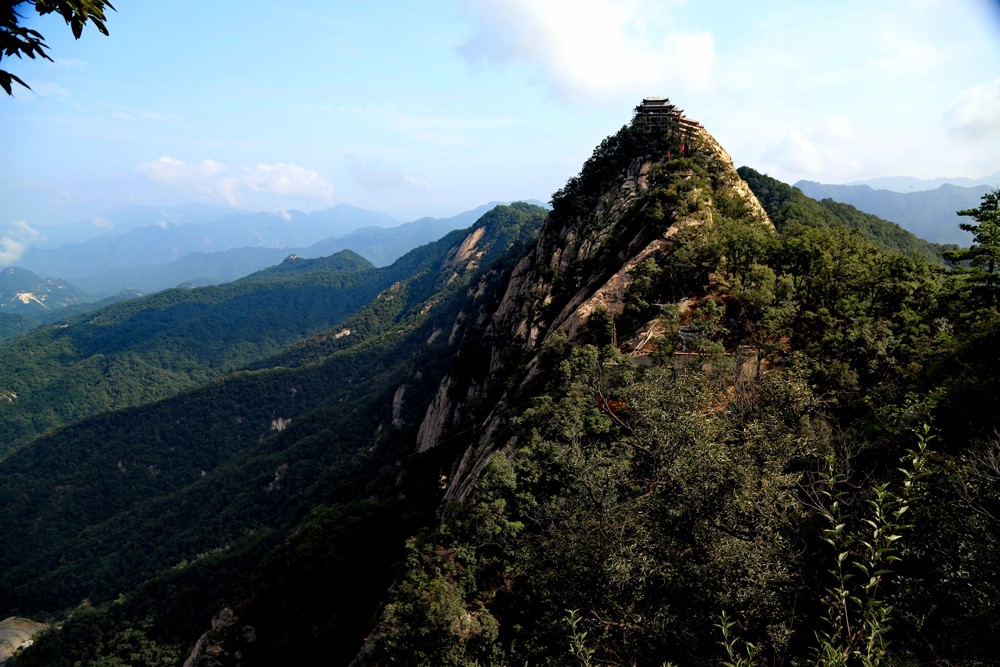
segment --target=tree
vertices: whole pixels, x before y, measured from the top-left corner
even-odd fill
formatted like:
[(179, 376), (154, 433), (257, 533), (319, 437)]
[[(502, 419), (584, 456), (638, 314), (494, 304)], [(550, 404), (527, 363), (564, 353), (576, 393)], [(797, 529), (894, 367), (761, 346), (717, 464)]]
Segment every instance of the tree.
[(973, 218), (977, 223), (960, 223), (960, 228), (973, 234), (973, 242), (970, 248), (957, 250), (948, 253), (949, 259), (957, 262), (968, 261), (969, 265), (978, 273), (978, 279), (986, 285), (992, 298), (996, 299), (996, 292), (998, 287), (997, 272), (1000, 268), (1000, 190), (994, 190), (983, 195), (980, 207), (966, 210), (956, 211), (958, 215)]
[[(35, 30), (25, 27), (21, 23), (23, 16), (18, 10), (21, 5), (29, 5), (41, 16), (53, 13), (60, 14), (71, 28), (75, 38), (80, 39), (84, 26), (90, 21), (104, 36), (109, 34), (106, 25), (106, 8), (115, 9), (111, 3), (106, 0), (0, 0), (0, 61), (11, 56), (35, 58), (39, 56), (51, 61), (43, 35)], [(12, 86), (15, 82), (30, 90), (30, 86), (17, 76), (0, 68), (0, 84), (8, 95), (13, 95)]]

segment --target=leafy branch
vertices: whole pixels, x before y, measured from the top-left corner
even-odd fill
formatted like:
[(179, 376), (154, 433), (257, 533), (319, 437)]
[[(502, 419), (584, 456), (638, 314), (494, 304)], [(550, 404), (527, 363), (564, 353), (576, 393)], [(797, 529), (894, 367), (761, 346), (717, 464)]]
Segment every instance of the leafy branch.
[[(42, 34), (21, 24), (23, 17), (18, 10), (19, 5), (31, 5), (41, 17), (54, 12), (61, 16), (70, 27), (75, 38), (79, 39), (86, 24), (90, 22), (106, 37), (109, 33), (106, 24), (106, 8), (115, 9), (111, 3), (106, 0), (26, 0), (4, 3), (0, 8), (0, 61), (11, 56), (34, 58), (39, 57), (52, 61), (47, 52), (48, 47)], [(8, 95), (13, 95), (12, 84), (17, 83), (30, 91), (30, 86), (17, 76), (0, 68), (0, 85)]]
[[(887, 483), (873, 486), (872, 497), (865, 500), (869, 516), (857, 517), (850, 510), (852, 495), (847, 474), (837, 469), (838, 458), (831, 454), (826, 459), (827, 469), (820, 472), (812, 506), (827, 523), (821, 538), (834, 549), (833, 563), (828, 570), (834, 583), (825, 590), (825, 627), (816, 632), (815, 663), (816, 667), (877, 667), (886, 664), (893, 608), (885, 599), (884, 588), (893, 573), (891, 565), (899, 560), (900, 542), (912, 525), (905, 523), (904, 517), (918, 494), (920, 480), (926, 473), (928, 443), (934, 438), (926, 424), (917, 434), (917, 448), (908, 451), (904, 461), (908, 465), (898, 468), (902, 475), (902, 488), (895, 492)], [(724, 610), (717, 625), (722, 635), (720, 643), (728, 654), (723, 667), (756, 667), (759, 663), (760, 646), (740, 640), (734, 632), (735, 623)], [(856, 531), (849, 527), (851, 522), (861, 524)]]
[(898, 468), (902, 475), (902, 488), (896, 492), (884, 483), (872, 488), (872, 497), (865, 500), (870, 516), (862, 517), (857, 532), (847, 529), (852, 517), (848, 509), (850, 501), (846, 475), (836, 470), (836, 458), (830, 455), (827, 460), (827, 471), (821, 472), (818, 509), (827, 526), (823, 531), (823, 540), (834, 549), (834, 561), (829, 570), (834, 583), (827, 589), (824, 601), (826, 606), (825, 628), (817, 632), (816, 664), (822, 667), (846, 667), (850, 665), (873, 667), (884, 664), (889, 644), (887, 636), (891, 627), (892, 607), (885, 599), (884, 585), (892, 574), (892, 564), (899, 561), (900, 540), (912, 526), (903, 519), (917, 493), (918, 483), (925, 473), (928, 443), (933, 438), (927, 425), (917, 434), (918, 446), (906, 455), (907, 466)]

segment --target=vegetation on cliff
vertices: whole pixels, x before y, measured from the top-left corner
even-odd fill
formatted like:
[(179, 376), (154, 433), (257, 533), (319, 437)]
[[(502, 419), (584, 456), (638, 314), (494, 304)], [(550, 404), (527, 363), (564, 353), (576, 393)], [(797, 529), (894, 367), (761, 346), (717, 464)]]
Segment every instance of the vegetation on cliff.
[[(637, 265), (621, 311), (592, 319), (592, 343), (578, 345), (556, 336), (542, 350), (545, 381), (520, 409), (507, 444), (495, 454), (465, 504), (448, 508), (441, 523), (409, 540), (407, 568), (360, 659), (361, 664), (727, 664), (923, 664), (933, 659), (953, 664), (988, 664), (997, 647), (984, 628), (1000, 621), (988, 570), (995, 565), (996, 388), (988, 377), (997, 363), (985, 360), (997, 313), (970, 300), (975, 282), (916, 256), (888, 250), (885, 239), (831, 217), (811, 218), (808, 211), (768, 210), (781, 231), (776, 236), (738, 215), (740, 207), (722, 196), (712, 224), (689, 227), (669, 254)], [(991, 370), (956, 379), (956, 355), (972, 354)], [(655, 332), (637, 358), (624, 343), (638, 329)], [(690, 303), (683, 315), (676, 306), (679, 291)]]
[[(400, 259), (404, 274), (331, 332), (306, 340), (262, 369), (238, 372), (159, 402), (92, 417), (33, 441), (3, 461), (0, 509), (6, 529), (0, 536), (0, 607), (34, 615), (77, 606), (84, 597), (96, 607), (75, 615), (21, 659), (46, 664), (97, 664), (118, 655), (113, 648), (141, 636), (170, 655), (187, 652), (221, 606), (244, 601), (238, 612), (248, 624), (268, 629), (254, 648), (263, 659), (309, 659), (324, 628), (337, 627), (337, 637), (324, 641), (326, 653), (339, 663), (348, 661), (388, 585), (405, 536), (431, 521), (442, 451), (414, 458), (411, 444), (423, 410), (422, 397), (431, 392), (459, 342), (437, 334), (470, 299), (466, 292), (471, 282), (492, 293), (511, 257), (520, 255), (546, 212), (540, 207), (518, 204), (488, 212), (472, 230), (460, 231)], [(479, 238), (472, 254), (458, 263), (450, 252), (468, 236)], [(401, 385), (411, 397), (397, 406), (392, 398)], [(94, 638), (83, 646), (77, 637)], [(121, 592), (133, 591), (115, 604)]]
[(943, 264), (943, 246), (927, 242), (897, 224), (858, 210), (852, 206), (829, 199), (818, 201), (805, 195), (798, 189), (745, 166), (739, 168), (739, 174), (749, 185), (779, 230), (790, 225), (800, 225), (825, 228), (844, 227), (855, 230), (868, 240), (884, 249), (905, 254), (916, 254), (933, 263)]
[[(323, 330), (268, 354), (247, 355), (240, 369), (168, 398), (90, 417), (33, 440), (0, 463), (0, 513), (9, 531), (0, 551), (0, 608), (57, 615), (89, 597), (13, 665), (116, 665), (138, 660), (174, 666), (206, 644), (219, 664), (327, 663), (445, 665), (990, 664), (998, 650), (998, 444), (1000, 312), (981, 295), (982, 275), (949, 269), (893, 231), (836, 208), (806, 206), (784, 185), (745, 171), (762, 209), (709, 135), (673, 126), (656, 135), (630, 126), (602, 143), (577, 177), (553, 197), (553, 212), (524, 205), (498, 208), (474, 226), (398, 260), (392, 280)], [(372, 271), (361, 268), (325, 285), (331, 301)], [(252, 281), (228, 289), (266, 289)]]

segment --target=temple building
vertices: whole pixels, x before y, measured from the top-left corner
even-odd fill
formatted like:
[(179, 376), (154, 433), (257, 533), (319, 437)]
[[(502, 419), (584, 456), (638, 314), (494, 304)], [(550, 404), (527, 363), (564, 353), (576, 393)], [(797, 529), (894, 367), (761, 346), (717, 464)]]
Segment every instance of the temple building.
[(650, 129), (666, 128), (673, 125), (679, 125), (691, 129), (698, 129), (702, 127), (700, 123), (683, 115), (683, 110), (679, 109), (666, 98), (658, 97), (647, 97), (634, 109), (633, 124), (642, 125)]

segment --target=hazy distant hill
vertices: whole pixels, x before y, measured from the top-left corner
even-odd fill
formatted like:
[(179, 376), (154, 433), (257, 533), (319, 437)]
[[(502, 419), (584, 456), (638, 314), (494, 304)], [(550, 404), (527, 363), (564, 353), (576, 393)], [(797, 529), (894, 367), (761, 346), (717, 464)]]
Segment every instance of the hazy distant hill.
[(0, 340), (9, 339), (28, 332), (38, 326), (142, 296), (140, 291), (125, 289), (98, 300), (65, 281), (55, 278), (43, 278), (25, 269), (9, 267), (0, 271)]
[(27, 332), (40, 324), (72, 313), (74, 308), (83, 308), (93, 299), (76, 287), (62, 280), (54, 278), (43, 278), (28, 270), (14, 267), (0, 269), (0, 340), (8, 339)]
[(499, 204), (508, 202), (492, 202), (447, 218), (425, 217), (390, 228), (368, 227), (360, 229), (342, 237), (323, 240), (302, 251), (303, 256), (312, 257), (328, 255), (345, 248), (353, 250), (377, 266), (387, 266), (411, 249), (438, 239), (448, 232), (470, 226), (484, 214)]
[[(397, 225), (398, 221), (384, 214), (343, 204), (330, 209), (305, 213), (295, 211), (287, 213), (237, 213), (201, 224), (177, 224), (166, 222), (137, 228), (120, 235), (95, 238), (80, 244), (73, 244), (54, 249), (30, 248), (17, 263), (39, 274), (72, 279), (125, 268), (162, 264), (178, 260), (191, 253), (215, 252), (250, 246), (278, 248), (305, 247), (323, 239), (346, 234), (360, 227)], [(112, 291), (133, 285), (110, 287)]]
[(280, 261), (292, 252), (286, 248), (242, 247), (219, 252), (197, 252), (188, 254), (178, 260), (163, 264), (128, 267), (77, 278), (75, 282), (92, 294), (101, 295), (126, 287), (148, 293), (154, 292), (187, 283), (199, 286), (228, 282)]
[(136, 228), (158, 224), (199, 224), (206, 223), (236, 212), (234, 208), (193, 203), (189, 203), (171, 207), (130, 205), (121, 207), (103, 215), (68, 224), (47, 226), (36, 225), (41, 237), (32, 242), (35, 247), (50, 249), (73, 243), (81, 243), (100, 236), (117, 236)]
[(57, 313), (70, 306), (91, 301), (89, 296), (77, 288), (63, 280), (56, 278), (43, 278), (28, 270), (14, 267), (0, 269), (0, 308), (1, 312), (30, 316), (46, 316)]
[[(498, 203), (493, 202), (448, 218), (423, 218), (392, 227), (369, 226), (311, 244), (293, 245), (291, 237), (285, 245), (264, 247), (256, 244), (214, 252), (192, 252), (174, 261), (119, 268), (73, 278), (76, 285), (95, 295), (112, 294), (126, 287), (149, 293), (187, 283), (201, 286), (231, 281), (276, 263), (293, 253), (306, 258), (328, 256), (346, 248), (354, 251), (377, 266), (387, 266), (412, 249), (436, 240), (452, 230), (468, 227)], [(233, 225), (247, 216), (230, 216), (226, 220)]]
[(944, 264), (941, 249), (897, 224), (852, 206), (829, 199), (816, 200), (805, 195), (801, 190), (745, 166), (739, 168), (738, 172), (751, 188), (766, 210), (772, 221), (779, 230), (791, 225), (799, 224), (820, 228), (848, 227), (855, 230), (872, 242), (885, 249), (902, 253), (920, 255), (933, 262)]
[(983, 195), (993, 189), (987, 185), (964, 187), (948, 184), (942, 185), (932, 190), (908, 192), (895, 192), (888, 190), (877, 190), (867, 185), (831, 185), (802, 180), (795, 184), (804, 194), (817, 200), (828, 199), (851, 205), (861, 210), (894, 222), (924, 239), (937, 243), (954, 243), (967, 246), (971, 241), (971, 236), (958, 227), (962, 220), (955, 211), (978, 206)]
[(398, 279), (399, 270), (377, 269), (357, 254), (345, 251), (331, 257), (313, 260), (291, 260), (233, 283), (188, 290), (174, 289), (108, 306), (95, 312), (59, 320), (58, 325), (40, 329), (0, 346), (0, 382), (19, 397), (15, 403), (0, 403), (0, 457), (24, 439), (73, 420), (110, 409), (119, 409), (170, 395), (274, 353), (291, 342), (333, 324), (365, 304)]
[(932, 179), (921, 179), (913, 177), (899, 176), (892, 176), (880, 177), (849, 182), (847, 186), (866, 185), (876, 189), (882, 189), (900, 192), (909, 192), (927, 190), (932, 190), (947, 184), (968, 188), (980, 186), (1000, 187), (1000, 171), (996, 173), (977, 179), (959, 177), (955, 178), (943, 177)]

